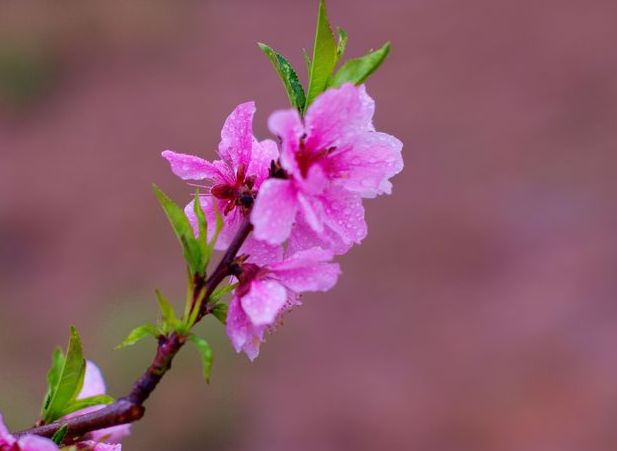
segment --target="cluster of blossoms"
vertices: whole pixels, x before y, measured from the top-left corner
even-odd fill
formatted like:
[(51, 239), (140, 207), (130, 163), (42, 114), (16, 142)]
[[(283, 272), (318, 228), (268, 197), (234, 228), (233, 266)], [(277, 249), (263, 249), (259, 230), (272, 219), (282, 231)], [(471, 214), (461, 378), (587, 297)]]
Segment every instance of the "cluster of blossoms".
[(362, 200), (391, 192), (390, 178), (402, 170), (402, 143), (393, 136), (376, 131), (373, 125), (374, 102), (363, 87), (347, 83), (338, 88), (329, 89), (316, 98), (303, 117), (294, 109), (273, 112), (268, 121), (269, 130), (279, 139), (280, 145), (271, 140), (257, 141), (251, 129), (256, 106), (251, 102), (241, 104), (228, 117), (222, 130), (218, 153), (220, 159), (210, 162), (198, 157), (167, 150), (162, 154), (175, 174), (184, 180), (207, 181), (206, 191), (186, 207), (185, 212), (198, 234), (193, 202), (199, 201), (209, 223), (213, 222), (218, 211), (224, 215), (224, 227), (216, 244), (218, 250), (226, 249), (243, 222), (249, 217), (254, 231), (241, 248), (236, 274), (238, 285), (232, 296), (227, 317), (227, 333), (237, 352), (244, 351), (252, 361), (258, 354), (266, 333), (274, 328), (286, 312), (300, 304), (300, 295), (304, 292), (328, 290), (334, 286), (340, 273), (339, 264), (331, 262), (334, 256), (343, 254), (366, 237), (367, 231)]
[[(126, 424), (90, 432), (82, 437), (80, 441), (68, 447), (62, 448), (69, 450), (102, 451), (120, 451), (122, 447), (120, 441), (130, 433), (130, 425)], [(25, 435), (17, 438), (10, 434), (4, 423), (0, 414), (0, 451), (59, 451), (59, 447), (53, 440), (36, 435)], [(83, 384), (82, 388), (77, 398), (78, 400), (105, 394), (106, 388), (102, 373), (94, 363), (87, 361)], [(104, 408), (103, 404), (82, 409), (65, 416), (64, 420), (82, 415)]]

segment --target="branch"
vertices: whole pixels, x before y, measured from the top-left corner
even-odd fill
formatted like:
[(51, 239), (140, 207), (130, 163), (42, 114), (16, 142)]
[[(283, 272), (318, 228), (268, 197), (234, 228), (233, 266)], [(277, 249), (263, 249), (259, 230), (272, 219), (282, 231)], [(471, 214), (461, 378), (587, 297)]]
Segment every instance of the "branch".
[[(173, 359), (185, 342), (187, 338), (174, 332), (169, 335), (160, 337), (154, 359), (148, 368), (135, 383), (130, 393), (112, 404), (94, 412), (68, 419), (61, 419), (55, 422), (21, 431), (13, 434), (18, 437), (29, 434), (33, 434), (50, 438), (58, 430), (66, 424), (68, 428), (66, 439), (77, 438), (89, 432), (136, 421), (143, 417), (145, 410), (144, 403), (170, 368)], [(216, 288), (224, 279), (232, 274), (232, 265), (242, 245), (252, 230), (248, 215), (212, 274), (205, 282), (206, 291), (197, 322), (210, 312), (210, 306), (207, 301)], [(194, 298), (198, 296), (204, 285), (203, 282), (194, 285)]]

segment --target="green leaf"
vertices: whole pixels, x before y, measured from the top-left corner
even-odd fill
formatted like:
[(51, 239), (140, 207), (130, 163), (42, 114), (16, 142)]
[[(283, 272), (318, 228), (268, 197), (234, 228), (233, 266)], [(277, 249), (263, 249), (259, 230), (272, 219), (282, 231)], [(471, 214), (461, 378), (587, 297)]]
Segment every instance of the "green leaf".
[(341, 59), (345, 52), (347, 44), (348, 39), (348, 35), (345, 30), (339, 27), (337, 29), (338, 34), (337, 55), (337, 61)]
[(108, 405), (114, 403), (114, 398), (105, 394), (101, 394), (77, 400), (74, 401), (64, 408), (61, 417), (69, 414), (89, 407), (101, 405)]
[(65, 424), (59, 428), (53, 435), (51, 438), (52, 441), (58, 445), (61, 445), (68, 431), (68, 426), (69, 425)]
[(261, 49), (268, 58), (282, 81), (291, 105), (299, 111), (302, 112), (306, 101), (303, 87), (294, 69), (287, 59), (267, 45), (262, 43), (258, 43), (259, 48)]
[(235, 289), (238, 285), (238, 283), (234, 283), (236, 284), (232, 284), (220, 286), (210, 295), (209, 301), (214, 304), (218, 303), (221, 299)]
[(205, 268), (208, 263), (209, 257), (207, 249), (207, 222), (200, 201), (199, 190), (197, 190), (195, 194), (194, 203), (194, 212), (196, 216), (198, 223), (199, 236), (197, 240), (201, 256), (200, 267)]
[(131, 346), (135, 344), (146, 337), (151, 336), (156, 338), (160, 335), (160, 331), (155, 325), (147, 323), (137, 327), (130, 332), (123, 342), (118, 345), (115, 349), (120, 349), (126, 347)]
[(228, 309), (228, 305), (223, 303), (222, 303), (215, 305), (212, 310), (212, 314), (224, 325), (226, 324)]
[(75, 327), (71, 327), (71, 333), (67, 352), (61, 369), (57, 376), (51, 376), (58, 379), (50, 400), (42, 415), (45, 422), (51, 422), (61, 417), (63, 411), (71, 402), (75, 400), (82, 388), (85, 372), (86, 363), (83, 354), (82, 347), (79, 335)]
[(206, 340), (198, 336), (192, 335), (190, 339), (196, 347), (200, 355), (202, 361), (203, 373), (205, 380), (209, 383), (212, 366), (213, 358), (213, 354), (212, 350), (210, 346)]
[(54, 351), (52, 355), (52, 364), (48, 372), (47, 376), (48, 386), (41, 412), (41, 415), (44, 416), (44, 413), (48, 407), (57, 386), (60, 376), (61, 371), (64, 364), (64, 355), (62, 349), (58, 347)]
[(389, 42), (381, 48), (362, 57), (348, 60), (337, 72), (330, 81), (329, 87), (338, 87), (345, 83), (350, 82), (356, 85), (363, 83), (367, 78), (377, 70), (389, 54), (391, 46)]
[(303, 57), (305, 62), (307, 73), (310, 73), (311, 67), (311, 61), (310, 57), (307, 52), (306, 49), (303, 49)]
[(213, 203), (215, 212), (216, 222), (215, 227), (215, 231), (212, 238), (208, 244), (207, 251), (207, 258), (209, 259), (211, 255), (218, 240), (220, 234), (224, 226), (224, 220), (218, 208), (217, 203)]
[(185, 261), (193, 273), (203, 274), (205, 270), (204, 260), (206, 261), (200, 250), (200, 246), (197, 240), (194, 236), (193, 230), (183, 210), (167, 196), (154, 184), (153, 188), (158, 199), (183, 249)]
[(311, 68), (309, 76), (309, 80), (307, 100), (305, 106), (305, 111), (318, 95), (322, 93), (327, 87), (337, 61), (337, 47), (331, 27), (328, 21), (325, 0), (321, 0), (319, 6), (318, 18), (317, 22)]
[(174, 308), (165, 296), (157, 289), (155, 291), (158, 303), (161, 311), (163, 327), (166, 333), (174, 330), (178, 322), (175, 312)]

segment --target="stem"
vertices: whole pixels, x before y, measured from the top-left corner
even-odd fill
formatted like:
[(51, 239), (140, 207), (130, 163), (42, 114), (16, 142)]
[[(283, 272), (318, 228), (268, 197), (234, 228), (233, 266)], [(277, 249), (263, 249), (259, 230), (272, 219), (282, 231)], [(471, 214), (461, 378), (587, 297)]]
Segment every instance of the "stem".
[[(32, 434), (51, 438), (57, 430), (67, 424), (68, 430), (65, 438), (69, 439), (79, 437), (89, 432), (136, 421), (143, 417), (145, 410), (143, 404), (155, 389), (159, 382), (171, 367), (172, 360), (186, 341), (186, 337), (174, 332), (169, 335), (160, 337), (154, 359), (148, 368), (135, 383), (130, 393), (112, 404), (94, 412), (68, 419), (61, 419), (55, 422), (14, 433), (16, 437)], [(212, 274), (205, 282), (206, 292), (196, 322), (200, 320), (211, 311), (211, 307), (207, 301), (219, 284), (227, 277), (232, 275), (231, 268), (240, 248), (252, 230), (248, 215)], [(203, 287), (202, 283), (194, 285), (194, 300), (198, 296)]]

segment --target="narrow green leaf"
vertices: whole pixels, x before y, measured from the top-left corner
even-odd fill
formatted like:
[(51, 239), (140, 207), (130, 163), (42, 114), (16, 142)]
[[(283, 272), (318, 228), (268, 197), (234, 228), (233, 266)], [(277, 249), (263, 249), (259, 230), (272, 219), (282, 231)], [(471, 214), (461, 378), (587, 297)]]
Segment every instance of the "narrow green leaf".
[(156, 338), (160, 335), (160, 331), (155, 325), (147, 323), (137, 327), (132, 330), (128, 335), (123, 342), (118, 345), (115, 349), (120, 349), (126, 347), (131, 346), (135, 344), (146, 337), (151, 336)]
[(210, 346), (206, 340), (198, 336), (192, 335), (190, 339), (196, 347), (200, 355), (202, 361), (203, 373), (205, 380), (209, 383), (213, 360), (213, 354), (212, 350)]
[(69, 425), (65, 424), (62, 426), (52, 435), (51, 440), (58, 445), (61, 445), (68, 431), (68, 426)]
[(362, 57), (348, 60), (337, 72), (332, 78), (329, 84), (330, 87), (338, 87), (345, 83), (351, 82), (356, 85), (363, 83), (367, 78), (377, 70), (389, 54), (391, 46), (389, 42), (381, 48)]
[(224, 221), (223, 217), (220, 212), (216, 203), (214, 203), (215, 217), (216, 215), (215, 231), (212, 238), (208, 244), (207, 251), (207, 259), (209, 260), (210, 257), (218, 240), (220, 234), (224, 226)]
[(325, 0), (321, 0), (319, 6), (311, 68), (309, 76), (309, 80), (307, 100), (305, 106), (305, 111), (318, 95), (322, 93), (328, 86), (328, 81), (332, 74), (337, 61), (337, 47), (331, 27), (328, 20)]
[(215, 305), (212, 311), (212, 314), (224, 325), (226, 324), (228, 309), (228, 305), (223, 303), (220, 303)]
[(337, 29), (338, 34), (337, 55), (337, 62), (341, 59), (345, 52), (348, 40), (348, 36), (347, 32), (343, 29), (339, 27)]
[(166, 333), (174, 330), (178, 321), (176, 317), (175, 311), (173, 306), (163, 294), (157, 289), (155, 291), (157, 299), (160, 309), (162, 317), (162, 322)]
[(220, 286), (211, 294), (209, 300), (212, 304), (216, 304), (217, 303), (225, 296), (235, 289), (238, 285), (238, 283), (234, 283), (236, 284), (232, 284)]
[(302, 112), (306, 101), (303, 87), (294, 69), (287, 59), (267, 45), (262, 43), (258, 43), (259, 48), (261, 49), (268, 58), (282, 81), (291, 105)]
[(85, 373), (86, 363), (83, 354), (80, 338), (78, 333), (75, 327), (71, 327), (71, 333), (67, 352), (60, 372), (57, 378), (57, 382), (56, 387), (47, 407), (43, 415), (44, 422), (50, 422), (60, 418), (65, 407), (75, 399), (81, 390)]
[(194, 205), (194, 212), (196, 216), (198, 223), (199, 236), (197, 240), (198, 242), (201, 257), (200, 266), (202, 268), (206, 268), (209, 262), (204, 258), (208, 255), (207, 248), (207, 222), (200, 201), (199, 190), (197, 190), (195, 194)]
[(81, 399), (75, 400), (65, 407), (60, 416), (64, 416), (69, 414), (89, 407), (101, 405), (108, 405), (114, 403), (114, 398), (105, 394), (101, 394)]
[(303, 57), (305, 62), (307, 73), (310, 73), (311, 67), (311, 59), (306, 50), (306, 49), (303, 48)]
[(54, 352), (52, 355), (52, 364), (48, 372), (47, 377), (48, 385), (46, 393), (41, 411), (41, 416), (45, 416), (44, 415), (55, 392), (60, 376), (61, 371), (64, 364), (64, 355), (62, 349), (59, 347), (54, 350)]
[(152, 185), (159, 202), (167, 216), (170, 223), (182, 247), (186, 263), (194, 273), (202, 274), (205, 268), (201, 266), (203, 259), (197, 239), (195, 239), (192, 227), (182, 209), (176, 204), (155, 185)]

